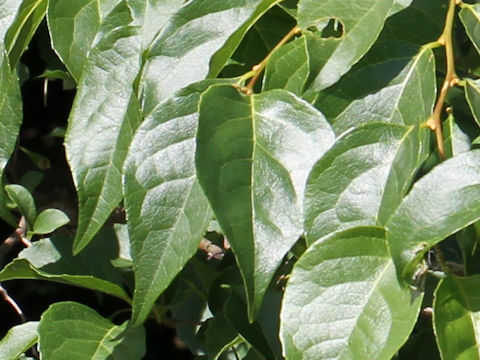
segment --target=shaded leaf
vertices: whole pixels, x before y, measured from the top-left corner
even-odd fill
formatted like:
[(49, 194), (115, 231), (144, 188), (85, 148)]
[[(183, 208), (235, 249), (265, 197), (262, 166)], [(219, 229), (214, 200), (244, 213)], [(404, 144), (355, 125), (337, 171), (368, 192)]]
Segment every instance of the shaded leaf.
[(69, 119), (69, 124), (65, 138), (66, 153), (78, 193), (79, 207), (78, 225), (73, 252), (77, 253), (83, 249), (102, 226), (122, 198), (121, 171), (127, 150), (140, 119), (138, 102), (133, 92), (132, 84), (138, 73), (140, 66), (140, 40), (137, 28), (128, 25), (132, 20), (128, 7), (123, 2), (112, 11), (102, 25), (102, 30), (108, 31), (92, 51), (78, 87), (76, 98)]
[(213, 2), (209, 0), (194, 0), (187, 3), (174, 14), (155, 40), (146, 56), (145, 65), (142, 78), (143, 107), (144, 113), (148, 114), (157, 104), (173, 95), (175, 91), (204, 78), (217, 76), (240, 42), (243, 36), (256, 20), (279, 0), (226, 0), (219, 2)]
[(72, 256), (71, 251), (72, 239), (64, 236), (56, 236), (50, 239), (44, 239), (34, 242), (32, 246), (23, 250), (15, 260), (7, 265), (0, 273), (0, 281), (15, 279), (32, 279), (47, 280), (72, 285), (79, 286), (109, 294), (130, 302), (129, 298), (122, 286), (122, 280), (109, 261), (118, 257), (118, 246), (114, 235), (110, 232), (99, 233), (95, 240), (80, 255)]
[(459, 16), (463, 24), (467, 34), (479, 54), (480, 52), (480, 4), (472, 4), (462, 3), (462, 8), (459, 13)]
[(212, 319), (208, 322), (208, 326), (205, 332), (205, 343), (208, 353), (209, 358), (213, 360), (217, 360), (221, 354), (228, 350), (233, 346), (244, 341), (233, 327), (223, 313), (219, 313)]
[(145, 332), (143, 327), (132, 327), (128, 321), (118, 326), (97, 314), (94, 310), (84, 305), (72, 302), (62, 302), (51, 305), (42, 315), (38, 329), (39, 335), (39, 342), (42, 358), (49, 359), (63, 358), (73, 360), (95, 359), (100, 360), (104, 359), (115, 360), (129, 360), (142, 359), (145, 352)]
[(156, 107), (138, 129), (130, 147), (124, 170), (125, 203), (128, 219), (128, 223), (136, 286), (134, 296), (133, 320), (140, 324), (147, 316), (156, 299), (166, 288), (187, 262), (194, 254), (212, 216), (208, 203), (196, 179), (194, 163), (195, 139), (198, 123), (198, 104), (200, 95), (213, 81), (207, 81), (192, 86), (180, 92), (170, 99)]
[(388, 243), (396, 266), (398, 277), (413, 286), (419, 285), (416, 281), (421, 274), (422, 268), (421, 261), (426, 251), (443, 239), (474, 222), (480, 220), (480, 151), (473, 150), (461, 154), (446, 161), (436, 167), (414, 184), (412, 189), (389, 220), (386, 226)]
[(305, 227), (307, 243), (311, 244), (318, 239), (336, 231), (361, 225), (382, 225), (402, 200), (402, 196), (406, 191), (418, 165), (418, 137), (413, 127), (379, 123), (368, 123), (344, 134), (334, 145), (315, 165), (309, 176), (305, 198)]
[(274, 52), (267, 65), (265, 72), (263, 87), (263, 91), (274, 89), (285, 89), (297, 95), (301, 95), (305, 84), (308, 78), (309, 72), (308, 55), (306, 51), (306, 47), (304, 38), (300, 38), (287, 44)]
[(466, 79), (465, 84), (465, 96), (469, 105), (474, 118), (478, 126), (480, 126), (480, 80)]
[(438, 346), (443, 359), (469, 360), (480, 359), (479, 346), (478, 338), (480, 334), (480, 300), (478, 296), (480, 289), (480, 275), (462, 278), (453, 275), (449, 275), (440, 282), (435, 292), (434, 311), (434, 325)]
[(32, 233), (39, 234), (46, 234), (50, 233), (59, 228), (69, 223), (70, 221), (69, 217), (62, 211), (57, 209), (46, 209), (39, 214), (36, 218), (34, 223)]
[(443, 122), (443, 134), (445, 150), (445, 154), (446, 158), (449, 158), (458, 155), (463, 152), (469, 151), (471, 147), (469, 135), (465, 134), (456, 122), (453, 114), (449, 114), (448, 118)]
[(6, 185), (5, 190), (11, 200), (19, 211), (21, 215), (25, 216), (25, 218), (29, 227), (33, 227), (37, 214), (36, 206), (33, 198), (30, 192), (24, 187), (16, 184)]
[(38, 322), (27, 322), (10, 328), (6, 335), (0, 340), (0, 360), (13, 360), (17, 359), (37, 342), (38, 335), (37, 332)]
[(391, 359), (408, 337), (416, 321), (423, 295), (414, 296), (408, 289), (402, 288), (396, 279), (395, 270), (388, 252), (382, 228), (356, 228), (320, 239), (310, 246), (295, 265), (286, 288), (280, 316), (281, 324), (280, 333), (285, 357), (290, 360), (305, 359)]
[(45, 16), (48, 0), (23, 0), (16, 16), (15, 20), (8, 30), (5, 39), (5, 45), (7, 53), (9, 57), (11, 69), (15, 69), (18, 64), (21, 56), (27, 47), (34, 34), (44, 17)]
[[(364, 55), (373, 44), (382, 29), (384, 22), (392, 7), (393, 0), (378, 1), (374, 0), (359, 0), (347, 6), (339, 6), (338, 1), (330, 0), (319, 3), (315, 0), (300, 0), (298, 7), (298, 25), (305, 30), (311, 27), (321, 26), (324, 22), (333, 19), (339, 21), (344, 29), (341, 37), (321, 38), (317, 40), (324, 42), (328, 52), (320, 55), (323, 59), (321, 67), (310, 68), (314, 77), (306, 94), (309, 98), (318, 91), (324, 89), (333, 84), (343, 75)], [(309, 57), (318, 55), (308, 49)]]
[(283, 257), (302, 233), (302, 201), (306, 178), (313, 164), (331, 145), (334, 139), (333, 133), (321, 113), (302, 100), (283, 90), (275, 90), (252, 96), (241, 95), (233, 86), (214, 86), (202, 95), (197, 142), (196, 164), (199, 180), (209, 200), (217, 219), (234, 251), (245, 282), (249, 307), (249, 320), (253, 320), (260, 307), (264, 292)]
[(53, 47), (67, 68), (74, 79), (78, 82), (93, 45), (99, 38), (99, 32), (106, 17), (121, 0), (76, 0), (73, 2), (69, 0), (48, 0), (47, 20)]

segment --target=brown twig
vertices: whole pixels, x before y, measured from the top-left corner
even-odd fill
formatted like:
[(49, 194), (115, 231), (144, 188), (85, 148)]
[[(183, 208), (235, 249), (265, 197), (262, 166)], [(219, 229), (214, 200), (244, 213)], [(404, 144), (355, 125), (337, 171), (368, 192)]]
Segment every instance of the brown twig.
[(443, 138), (441, 115), (445, 100), (449, 89), (458, 84), (459, 80), (455, 71), (455, 65), (453, 45), (452, 34), (453, 25), (456, 5), (459, 3), (458, 0), (450, 0), (443, 31), (436, 43), (445, 47), (447, 67), (446, 75), (442, 86), (432, 115), (427, 122), (427, 126), (435, 133), (439, 155), (441, 160), (445, 160), (445, 150)]
[(253, 93), (253, 89), (256, 83), (261, 75), (269, 60), (273, 54), (293, 37), (301, 32), (301, 30), (297, 25), (284, 36), (261, 62), (253, 67), (253, 76), (250, 80), (245, 89), (248, 95)]

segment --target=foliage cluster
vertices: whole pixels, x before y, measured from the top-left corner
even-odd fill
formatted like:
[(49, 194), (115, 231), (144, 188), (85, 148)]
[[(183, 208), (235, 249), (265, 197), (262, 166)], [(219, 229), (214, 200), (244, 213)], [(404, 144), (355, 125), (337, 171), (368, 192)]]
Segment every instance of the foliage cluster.
[[(172, 325), (197, 359), (438, 359), (480, 359), (480, 224), (480, 112), (480, 5), (476, 1), (432, 0), (2, 0), (0, 8), (0, 217), (16, 229), (0, 248), (0, 261), (18, 243), (26, 247), (0, 270), (0, 281), (35, 279), (78, 286), (124, 301), (125, 322), (115, 313), (106, 318), (84, 304), (71, 301), (53, 303), (39, 318), (14, 326), (0, 342), (1, 360), (34, 357), (45, 359), (142, 359), (145, 355), (145, 320)], [(61, 137), (76, 192), (74, 211), (55, 205), (44, 206), (39, 190), (49, 158), (18, 143), (23, 113), (30, 106), (22, 91), (29, 76), (22, 55), (40, 29), (48, 30), (42, 49), (47, 67), (42, 76), (47, 87), (53, 80), (75, 89), (66, 129), (57, 129), (49, 137)], [(1, 293), (23, 318), (22, 310), (2, 286)], [(38, 168), (25, 170), (17, 159), (27, 157)]]

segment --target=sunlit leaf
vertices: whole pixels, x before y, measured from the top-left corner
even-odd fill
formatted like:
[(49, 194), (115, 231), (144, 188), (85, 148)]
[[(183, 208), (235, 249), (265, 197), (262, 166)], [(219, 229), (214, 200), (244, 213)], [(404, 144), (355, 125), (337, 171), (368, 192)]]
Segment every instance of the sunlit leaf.
[(313, 164), (331, 145), (334, 139), (332, 131), (321, 113), (302, 100), (283, 90), (276, 90), (250, 96), (243, 95), (232, 86), (214, 86), (201, 96), (196, 162), (199, 180), (209, 200), (217, 219), (234, 251), (246, 285), (250, 320), (254, 319), (272, 275), (286, 253), (302, 233), (302, 201), (306, 178)]
[(38, 322), (31, 321), (10, 328), (6, 335), (0, 340), (0, 360), (13, 360), (17, 359), (37, 342), (38, 335), (37, 332)]
[(94, 310), (84, 305), (72, 302), (62, 302), (51, 305), (43, 314), (38, 327), (39, 339), (39, 346), (44, 359), (56, 359), (59, 353), (63, 357), (73, 360), (95, 359), (100, 360), (141, 360), (145, 352), (144, 327), (132, 327), (128, 321), (118, 326), (97, 314)]
[(408, 337), (416, 321), (422, 300), (422, 294), (416, 295), (401, 287), (396, 277), (395, 270), (385, 242), (383, 230), (379, 228), (356, 228), (320, 239), (311, 246), (307, 250), (295, 265), (285, 291), (280, 317), (281, 323), (280, 333), (285, 359), (383, 359), (387, 360), (391, 359)]

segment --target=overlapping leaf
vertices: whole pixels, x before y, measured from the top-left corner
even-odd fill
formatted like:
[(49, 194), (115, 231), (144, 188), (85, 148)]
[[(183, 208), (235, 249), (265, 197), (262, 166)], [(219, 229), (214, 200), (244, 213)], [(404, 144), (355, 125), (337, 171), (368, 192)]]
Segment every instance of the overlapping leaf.
[(134, 94), (132, 85), (138, 74), (140, 67), (140, 50), (141, 38), (136, 27), (128, 26), (132, 19), (130, 11), (123, 1), (109, 15), (102, 25), (103, 37), (92, 51), (86, 64), (70, 116), (65, 142), (67, 157), (71, 168), (79, 199), (79, 218), (74, 250), (77, 253), (84, 248), (108, 218), (112, 211), (122, 199), (121, 172), (126, 153), (140, 118), (138, 102)]
[(38, 322), (33, 322), (33, 321), (12, 327), (5, 336), (0, 341), (0, 360), (7, 360), (18, 359), (25, 352), (37, 342), (38, 335), (37, 332)]
[(295, 265), (285, 291), (280, 317), (281, 323), (280, 334), (285, 357), (290, 360), (341, 359), (391, 359), (408, 337), (416, 321), (422, 300), (422, 295), (415, 296), (408, 289), (404, 289), (396, 279), (395, 269), (389, 254), (383, 232), (380, 228), (355, 228), (320, 239), (311, 246), (307, 250)]
[(464, 26), (468, 36), (479, 53), (480, 53), (480, 4), (462, 4), (462, 8), (460, 12), (459, 11), (459, 16)]
[(305, 198), (305, 223), (306, 237), (309, 244), (328, 234), (339, 230), (362, 225), (382, 225), (400, 202), (418, 165), (418, 134), (412, 126), (407, 126), (378, 123), (369, 123), (344, 134), (335, 144), (315, 165), (309, 176)]
[(480, 150), (473, 150), (461, 154), (446, 161), (436, 167), (416, 183), (387, 223), (387, 238), (396, 267), (398, 276), (413, 286), (419, 285), (415, 282), (421, 275), (421, 269), (419, 265), (426, 251), (443, 239), (474, 222), (480, 220)]
[(128, 321), (118, 326), (97, 314), (94, 310), (84, 305), (72, 302), (61, 302), (53, 305), (43, 313), (38, 327), (39, 337), (39, 346), (44, 359), (55, 359), (59, 357), (75, 360), (93, 359), (100, 360), (141, 360), (145, 352), (145, 336), (143, 327), (132, 327)]
[(48, 24), (53, 47), (75, 80), (79, 80), (85, 64), (89, 56), (91, 49), (95, 42), (100, 40), (99, 32), (106, 17), (121, 0), (77, 0), (73, 2), (69, 0), (50, 0), (48, 3)]
[(195, 252), (212, 216), (208, 203), (196, 179), (194, 163), (195, 149), (195, 138), (198, 122), (197, 108), (201, 92), (205, 90), (211, 82), (207, 81), (185, 89), (157, 107), (145, 120), (135, 134), (125, 165), (125, 200), (135, 276), (134, 312), (133, 319), (138, 323), (145, 319), (156, 299), (166, 288)]
[(30, 41), (45, 15), (48, 1), (46, 0), (23, 0), (17, 14), (14, 22), (8, 30), (5, 40), (7, 55), (8, 53), (11, 68), (14, 69), (17, 65), (23, 52), (27, 48)]
[(468, 103), (472, 112), (472, 114), (478, 126), (480, 126), (480, 80), (466, 79), (465, 86), (465, 95)]
[(85, 251), (74, 257), (71, 253), (72, 239), (61, 236), (50, 239), (43, 239), (36, 242), (29, 248), (23, 250), (15, 260), (7, 265), (0, 273), (0, 282), (14, 279), (36, 279), (53, 281), (71, 285), (79, 286), (113, 295), (129, 302), (129, 298), (122, 285), (122, 280), (110, 262), (118, 257), (118, 246), (113, 233), (102, 233), (90, 245)]
[(0, 3), (0, 119), (3, 119), (0, 123), (0, 216), (13, 225), (15, 221), (14, 220), (5, 204), (6, 202), (6, 196), (3, 189), (3, 171), (14, 149), (18, 133), (22, 119), (22, 104), (20, 91), (17, 76), (15, 71), (11, 71), (9, 60), (6, 52), (4, 39), (7, 31), (14, 22), (16, 14), (21, 4), (18, 0), (7, 0)]
[(298, 7), (298, 25), (305, 30), (312, 27), (324, 26), (332, 19), (341, 23), (343, 34), (339, 37), (321, 38), (315, 34), (318, 47), (323, 47), (323, 53), (314, 52), (309, 48), (310, 57), (321, 56), (321, 62), (313, 67), (311, 62), (312, 80), (306, 95), (309, 99), (317, 92), (335, 83), (343, 75), (364, 55), (373, 44), (380, 32), (388, 15), (392, 9), (393, 1), (389, 0), (378, 1), (374, 0), (359, 0), (346, 6), (334, 0), (319, 2), (315, 0), (300, 0)]
[(173, 95), (174, 92), (194, 82), (202, 80), (209, 75), (213, 77), (217, 76), (248, 30), (256, 20), (279, 0), (245, 0), (240, 2), (236, 0), (226, 0), (219, 2), (213, 2), (209, 0), (194, 0), (187, 3), (174, 14), (154, 41), (147, 55), (143, 74), (141, 91), (145, 97), (143, 105), (144, 113), (148, 114), (157, 104)]
[(434, 311), (434, 325), (438, 346), (443, 359), (447, 360), (451, 359), (468, 360), (480, 359), (480, 354), (479, 350), (480, 346), (479, 340), (480, 334), (480, 299), (478, 295), (480, 290), (480, 275), (462, 278), (453, 275), (449, 275), (440, 282), (435, 292)]
[(249, 307), (249, 317), (252, 321), (260, 306), (263, 295), (275, 270), (285, 254), (296, 241), (302, 232), (302, 215), (301, 206), (306, 178), (313, 164), (332, 144), (334, 136), (323, 115), (300, 99), (285, 91), (277, 90), (251, 96), (245, 96), (232, 86), (213, 86), (203, 95), (201, 100), (196, 162), (198, 177), (219, 222), (234, 251), (245, 282)]
[(274, 89), (284, 89), (301, 96), (309, 74), (309, 70), (308, 55), (306, 49), (305, 38), (300, 38), (287, 44), (274, 52), (267, 65), (264, 78), (263, 91)]
[[(367, 122), (380, 122), (418, 126), (427, 120), (432, 112), (435, 99), (435, 64), (432, 51), (426, 47), (421, 48), (404, 42), (392, 41), (386, 41), (375, 45), (372, 49), (358, 65), (337, 84), (319, 94), (316, 104), (329, 120), (338, 135), (351, 128)], [(428, 139), (422, 139), (423, 147)]]

